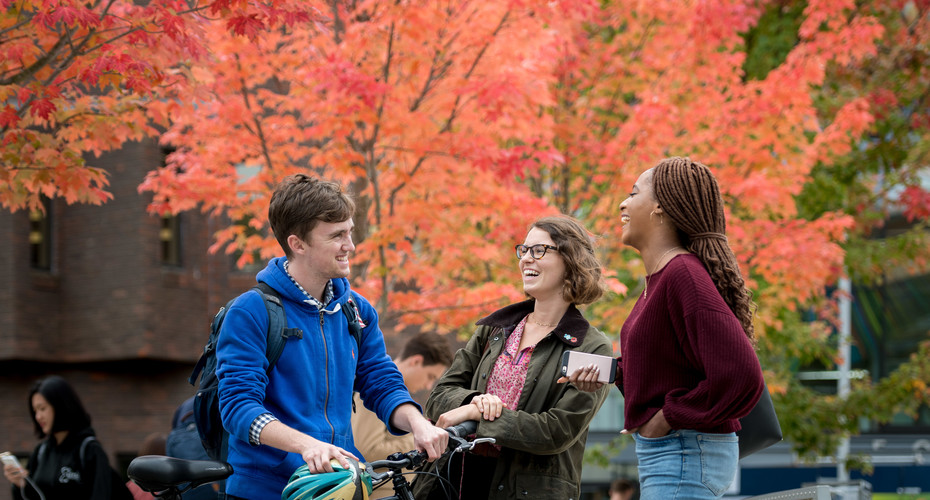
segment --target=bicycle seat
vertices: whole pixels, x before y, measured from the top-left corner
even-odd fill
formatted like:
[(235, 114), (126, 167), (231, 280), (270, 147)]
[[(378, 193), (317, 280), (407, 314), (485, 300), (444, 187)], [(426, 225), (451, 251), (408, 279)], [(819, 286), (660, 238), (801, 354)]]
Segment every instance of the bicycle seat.
[(187, 483), (192, 487), (226, 478), (234, 472), (232, 466), (225, 462), (209, 460), (189, 460), (157, 455), (147, 455), (134, 458), (129, 465), (127, 475), (143, 489), (152, 492), (158, 492)]

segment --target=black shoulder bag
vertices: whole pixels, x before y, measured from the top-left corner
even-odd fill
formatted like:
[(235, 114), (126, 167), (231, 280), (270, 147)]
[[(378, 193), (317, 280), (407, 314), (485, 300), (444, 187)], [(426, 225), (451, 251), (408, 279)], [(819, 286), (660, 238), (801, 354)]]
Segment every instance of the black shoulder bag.
[(739, 458), (741, 459), (768, 447), (782, 440), (783, 436), (768, 388), (764, 385), (763, 393), (753, 410), (746, 416), (740, 419), (742, 428), (736, 433), (739, 439)]

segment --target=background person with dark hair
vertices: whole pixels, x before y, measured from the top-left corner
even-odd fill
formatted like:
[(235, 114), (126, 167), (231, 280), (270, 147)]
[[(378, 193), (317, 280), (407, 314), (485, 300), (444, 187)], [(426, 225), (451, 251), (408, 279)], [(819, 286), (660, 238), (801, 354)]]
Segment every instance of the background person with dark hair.
[[(158, 455), (166, 455), (166, 441), (167, 437), (164, 433), (154, 432), (146, 436), (138, 451), (137, 456)], [(130, 479), (125, 484), (133, 496), (133, 500), (154, 500), (156, 497), (151, 493), (145, 491)]]
[[(172, 417), (171, 430), (166, 440), (165, 455), (173, 457), (194, 460), (210, 460), (209, 456), (203, 447), (194, 416), (194, 397), (192, 396), (180, 404)], [(211, 500), (219, 498), (219, 491), (225, 491), (225, 479), (202, 485), (182, 493), (182, 500)]]
[(633, 500), (636, 492), (636, 487), (633, 481), (621, 478), (614, 480), (611, 484), (608, 492), (609, 496), (609, 500)]
[[(445, 336), (430, 332), (424, 332), (410, 338), (405, 344), (400, 357), (395, 363), (400, 371), (407, 388), (412, 394), (424, 390), (430, 390), (438, 379), (451, 363), (452, 353), (448, 340)], [(368, 461), (382, 459), (393, 453), (413, 450), (415, 446), (413, 436), (409, 434), (394, 435), (374, 413), (366, 408), (357, 392), (355, 398), (356, 413), (352, 417), (352, 428), (356, 447)]]
[(91, 419), (73, 388), (62, 377), (53, 375), (38, 381), (31, 389), (27, 402), (37, 437), (43, 439), (32, 453), (24, 470), (8, 464), (4, 468), (4, 475), (13, 485), (13, 499), (76, 500), (85, 499), (102, 500), (131, 497), (121, 480), (114, 482), (114, 472), (109, 464), (108, 459), (91, 426)]

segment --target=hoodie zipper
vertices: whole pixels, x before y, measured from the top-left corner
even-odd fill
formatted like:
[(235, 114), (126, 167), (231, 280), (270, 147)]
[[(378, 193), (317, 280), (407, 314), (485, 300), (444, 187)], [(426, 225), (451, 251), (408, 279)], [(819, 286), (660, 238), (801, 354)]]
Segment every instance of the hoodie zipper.
[(324, 313), (322, 309), (320, 309), (320, 330), (324, 348), (325, 374), (325, 385), (326, 389), (325, 394), (323, 414), (325, 419), (331, 430), (331, 443), (335, 442), (335, 429), (328, 416), (329, 384), (329, 365), (328, 361), (329, 355), (326, 336), (324, 328)]

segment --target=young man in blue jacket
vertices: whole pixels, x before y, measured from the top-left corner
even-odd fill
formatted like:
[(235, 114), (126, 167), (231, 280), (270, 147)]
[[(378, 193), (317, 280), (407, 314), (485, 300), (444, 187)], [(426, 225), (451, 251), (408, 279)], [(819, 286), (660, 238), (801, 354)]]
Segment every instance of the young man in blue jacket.
[[(349, 257), (355, 248), (352, 239), (354, 203), (338, 184), (299, 174), (288, 177), (274, 189), (269, 208), (269, 223), (286, 256), (272, 259), (256, 278), (280, 292), (289, 327), (303, 330), (302, 338), (289, 338), (280, 358), (267, 377), (266, 340), (268, 317), (261, 295), (253, 290), (240, 296), (228, 310), (219, 337), (217, 350), (220, 408), (223, 424), (230, 434), (228, 460), (235, 472), (226, 482), (227, 497), (253, 500), (279, 498), (292, 472), (305, 462), (312, 472), (332, 472), (331, 458), (349, 467), (346, 457), (358, 459), (351, 428), (353, 391), (359, 392), (366, 407), (375, 412), (395, 433), (413, 432), (417, 448), (426, 451), (432, 461), (444, 451), (449, 437), (445, 431), (430, 424), (405, 387), (402, 375), (387, 354), (376, 311), (364, 297), (351, 290), (347, 278), (350, 273)], [(342, 307), (351, 307), (350, 300), (356, 304), (364, 327), (359, 343), (351, 333)]]

